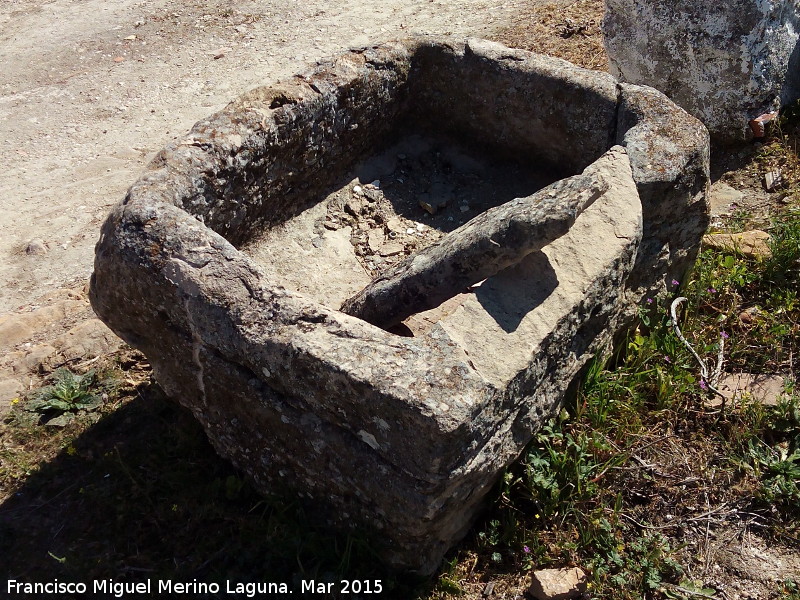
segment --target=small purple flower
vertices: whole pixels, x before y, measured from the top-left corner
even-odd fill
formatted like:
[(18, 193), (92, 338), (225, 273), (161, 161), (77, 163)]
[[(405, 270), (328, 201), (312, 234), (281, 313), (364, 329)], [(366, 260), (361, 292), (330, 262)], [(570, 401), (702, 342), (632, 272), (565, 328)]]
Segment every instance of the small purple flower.
[(529, 546), (525, 545), (524, 547), (523, 545), (523, 550), (526, 554), (531, 552)]
[(719, 332), (722, 339), (727, 339), (730, 337), (728, 333), (725, 331), (723, 330)]
[(679, 281), (672, 279), (671, 283), (673, 286), (677, 286), (679, 285)]
[(648, 304), (652, 304), (653, 302), (653, 298), (647, 298), (646, 301)]
[(702, 390), (706, 391), (708, 390), (708, 386), (704, 379), (701, 379), (699, 385)]
[(707, 290), (707, 292), (710, 294), (716, 294), (717, 292), (716, 288), (710, 287)]
[(671, 360), (669, 356), (665, 355), (663, 357), (665, 363), (671, 364)]

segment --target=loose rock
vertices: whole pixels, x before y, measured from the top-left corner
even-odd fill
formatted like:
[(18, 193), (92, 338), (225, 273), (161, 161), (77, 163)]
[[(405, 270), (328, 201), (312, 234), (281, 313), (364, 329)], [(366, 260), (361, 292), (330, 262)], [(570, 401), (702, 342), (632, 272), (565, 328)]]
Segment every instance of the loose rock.
[(730, 213), (731, 209), (734, 205), (740, 205), (744, 198), (744, 193), (721, 181), (717, 181), (710, 187), (709, 194), (709, 200), (711, 215), (716, 216), (726, 215)]
[(28, 255), (43, 255), (47, 253), (47, 247), (45, 243), (40, 239), (33, 239), (26, 245), (25, 252)]
[(759, 230), (753, 230), (745, 232), (732, 234), (724, 233), (707, 234), (703, 238), (703, 244), (712, 248), (741, 255), (749, 258), (758, 259), (764, 259), (771, 256), (771, 251), (769, 245), (771, 237), (767, 232)]
[(547, 569), (535, 571), (531, 577), (531, 583), (528, 593), (537, 600), (569, 600), (579, 598), (587, 590), (587, 578), (585, 572), (578, 567), (562, 569)]
[(716, 388), (728, 399), (736, 401), (744, 399), (749, 399), (768, 406), (776, 406), (781, 396), (785, 394), (785, 377), (780, 375), (756, 374), (743, 372), (723, 375)]
[(764, 183), (766, 191), (771, 192), (776, 190), (783, 186), (783, 180), (782, 175), (780, 170), (774, 170), (766, 173), (764, 177)]

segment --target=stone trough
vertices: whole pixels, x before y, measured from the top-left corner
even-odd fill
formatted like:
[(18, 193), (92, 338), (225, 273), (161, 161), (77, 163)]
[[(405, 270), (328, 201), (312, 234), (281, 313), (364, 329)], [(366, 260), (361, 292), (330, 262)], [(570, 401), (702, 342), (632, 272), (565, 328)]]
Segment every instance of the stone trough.
[[(570, 386), (593, 355), (607, 346), (645, 297), (664, 290), (665, 282), (681, 278), (694, 256), (707, 221), (708, 142), (704, 127), (653, 89), (619, 83), (609, 75), (481, 40), (415, 39), (352, 50), (284, 83), (252, 90), (160, 152), (104, 223), (91, 284), (91, 301), (98, 315), (122, 338), (148, 355), (158, 383), (201, 422), (217, 451), (230, 460), (264, 493), (291, 493), (307, 501), (315, 518), (337, 526), (380, 531), (382, 557), (389, 565), (426, 574), (436, 569), (444, 553), (466, 532), (503, 467), (519, 454), (542, 422), (560, 406)], [(374, 302), (378, 314), (389, 304), (413, 307), (381, 327), (351, 315), (341, 303), (399, 270), (417, 269), (435, 283), (425, 293), (407, 296), (393, 291)], [(448, 190), (472, 199), (460, 206), (458, 197), (442, 204), (440, 214), (414, 203), (431, 182), (419, 183), (426, 164), (459, 182)], [(498, 168), (502, 182), (479, 189), (509, 189), (482, 205), (476, 189)], [(401, 157), (368, 177), (370, 157)], [(520, 236), (518, 214), (533, 214), (534, 234)], [(351, 181), (361, 168), (364, 179), (381, 174), (380, 184)]]

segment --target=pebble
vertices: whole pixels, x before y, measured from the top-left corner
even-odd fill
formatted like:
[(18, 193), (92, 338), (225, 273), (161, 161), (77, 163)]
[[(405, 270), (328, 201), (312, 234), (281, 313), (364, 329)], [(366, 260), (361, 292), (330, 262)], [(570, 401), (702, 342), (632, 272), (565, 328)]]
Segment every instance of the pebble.
[(430, 198), (429, 194), (424, 193), (419, 196), (419, 206), (423, 208), (427, 212), (432, 215), (437, 214), (438, 206), (433, 203)]
[(467, 205), (461, 205), (459, 208), (462, 213), (468, 212), (470, 209), (471, 208)]
[(408, 235), (412, 235), (416, 233), (417, 230), (414, 228), (409, 228), (405, 231)]
[(47, 253), (47, 248), (43, 240), (37, 238), (37, 239), (30, 240), (26, 246), (25, 251), (26, 255), (43, 255)]
[(390, 242), (383, 245), (380, 249), (380, 255), (385, 257), (392, 256), (403, 253), (405, 248), (403, 244), (398, 242)]
[(378, 202), (381, 198), (381, 193), (378, 189), (372, 188), (367, 188), (364, 193), (367, 198), (371, 202)]
[(353, 187), (353, 193), (358, 194), (356, 195), (361, 195), (363, 194), (363, 190), (361, 186), (357, 185)]

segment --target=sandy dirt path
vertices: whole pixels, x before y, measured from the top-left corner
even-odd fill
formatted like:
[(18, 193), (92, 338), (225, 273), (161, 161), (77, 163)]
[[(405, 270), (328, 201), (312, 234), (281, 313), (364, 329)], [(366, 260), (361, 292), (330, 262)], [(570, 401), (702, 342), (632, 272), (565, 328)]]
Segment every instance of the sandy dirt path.
[(116, 0), (4, 0), (0, 5), (0, 157), (0, 314), (21, 308), (53, 288), (82, 285), (91, 272), (94, 246), (101, 224), (112, 205), (119, 201), (144, 165), (164, 145), (247, 89), (297, 73), (315, 60), (349, 47), (419, 33), (487, 37), (510, 21), (519, 3), (487, 0), (352, 0), (291, 2), (283, 0)]

